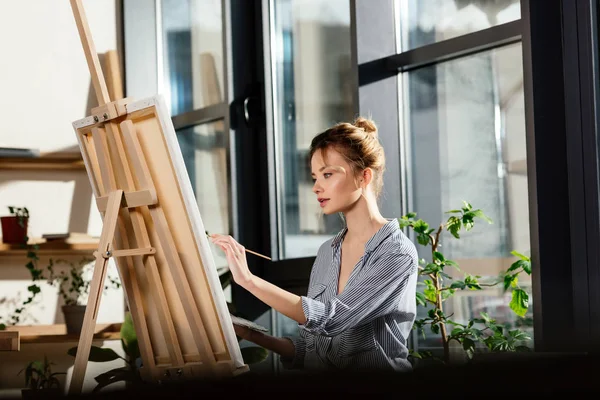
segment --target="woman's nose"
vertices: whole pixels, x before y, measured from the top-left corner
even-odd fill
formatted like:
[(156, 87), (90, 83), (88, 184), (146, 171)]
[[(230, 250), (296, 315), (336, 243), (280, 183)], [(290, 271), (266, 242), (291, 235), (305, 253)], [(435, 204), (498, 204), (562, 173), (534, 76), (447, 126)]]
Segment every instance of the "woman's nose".
[(313, 186), (313, 192), (316, 194), (320, 192), (321, 190), (321, 188), (317, 181), (316, 180)]

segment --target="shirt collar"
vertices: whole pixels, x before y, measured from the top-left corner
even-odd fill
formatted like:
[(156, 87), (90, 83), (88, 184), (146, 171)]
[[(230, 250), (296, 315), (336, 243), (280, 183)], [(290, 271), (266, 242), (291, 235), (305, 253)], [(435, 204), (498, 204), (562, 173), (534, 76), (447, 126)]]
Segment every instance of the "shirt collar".
[[(394, 218), (389, 220), (383, 227), (381, 227), (365, 245), (365, 253), (371, 252), (385, 239), (391, 235), (391, 234), (399, 229), (398, 219)], [(346, 227), (336, 235), (333, 239), (331, 245), (333, 248), (337, 248), (341, 243), (344, 237), (347, 232), (347, 227)]]

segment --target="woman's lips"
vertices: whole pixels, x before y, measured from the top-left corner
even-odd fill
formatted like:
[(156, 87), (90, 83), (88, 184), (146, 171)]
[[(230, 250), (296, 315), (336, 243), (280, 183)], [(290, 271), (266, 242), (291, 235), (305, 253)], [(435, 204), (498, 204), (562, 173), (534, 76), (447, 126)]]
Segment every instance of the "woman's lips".
[(321, 208), (326, 207), (324, 206), (328, 203), (329, 199), (324, 199), (319, 201), (320, 203), (320, 207), (323, 207)]

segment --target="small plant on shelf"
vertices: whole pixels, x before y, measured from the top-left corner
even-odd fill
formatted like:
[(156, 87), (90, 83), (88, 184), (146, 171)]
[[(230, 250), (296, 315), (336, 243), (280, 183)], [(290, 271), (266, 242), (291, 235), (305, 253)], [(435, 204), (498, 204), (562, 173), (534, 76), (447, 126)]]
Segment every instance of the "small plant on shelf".
[(23, 398), (37, 398), (55, 394), (53, 395), (60, 394), (61, 386), (57, 376), (67, 374), (64, 372), (52, 372), (52, 365), (56, 365), (54, 363), (50, 362), (45, 355), (43, 361), (32, 361), (23, 369), (19, 371), (18, 375), (25, 371), (25, 383), (26, 389), (22, 390)]

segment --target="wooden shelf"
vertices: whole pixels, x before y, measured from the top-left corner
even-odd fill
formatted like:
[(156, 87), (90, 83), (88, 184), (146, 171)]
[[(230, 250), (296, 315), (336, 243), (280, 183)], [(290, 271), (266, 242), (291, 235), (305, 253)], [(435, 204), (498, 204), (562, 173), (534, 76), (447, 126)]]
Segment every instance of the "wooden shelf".
[[(12, 326), (6, 328), (5, 332), (17, 331), (19, 332), (21, 344), (36, 343), (56, 343), (79, 342), (79, 334), (67, 334), (65, 324), (57, 324), (55, 325)], [(111, 324), (97, 324), (95, 329), (94, 340), (120, 340), (120, 335), (121, 323), (113, 323)]]
[[(98, 248), (99, 241), (88, 242), (84, 243), (71, 243), (63, 241), (52, 241), (48, 242), (38, 242), (39, 250), (37, 250), (37, 255), (69, 256), (67, 255), (91, 255)], [(0, 257), (13, 256), (25, 256), (28, 250), (23, 248), (18, 244), (8, 244), (0, 242)]]
[(52, 153), (44, 153), (37, 157), (10, 157), (0, 158), (0, 170), (84, 170), (85, 168), (81, 154), (78, 152), (56, 152)]

